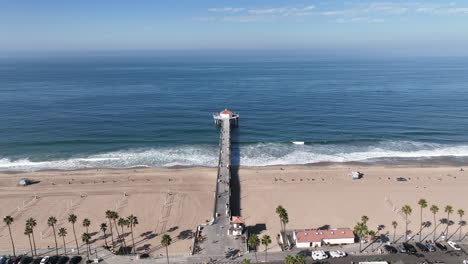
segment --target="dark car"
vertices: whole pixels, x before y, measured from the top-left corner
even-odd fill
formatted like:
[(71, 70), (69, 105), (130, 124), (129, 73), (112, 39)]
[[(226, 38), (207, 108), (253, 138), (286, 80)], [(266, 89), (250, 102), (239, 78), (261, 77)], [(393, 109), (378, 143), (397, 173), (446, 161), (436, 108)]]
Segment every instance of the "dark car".
[(438, 242), (435, 243), (435, 244), (437, 248), (438, 248), (443, 251), (447, 250), (447, 247), (444, 245)]
[(400, 177), (395, 180), (399, 181), (407, 181), (407, 179), (403, 177)]
[(388, 245), (384, 245), (384, 249), (387, 250), (385, 251), (391, 254), (394, 254), (398, 252), (396, 248), (392, 246)]
[(57, 264), (66, 264), (68, 262), (69, 258), (70, 257), (65, 256), (61, 256), (61, 258), (60, 256), (57, 262)]
[(29, 264), (33, 262), (33, 258), (28, 256), (24, 256), (19, 263), (20, 264)]
[(428, 248), (429, 252), (435, 252), (436, 251), (435, 247), (431, 244), (429, 243), (425, 243), (427, 244), (423, 244)]
[(42, 257), (39, 257), (33, 260), (33, 264), (40, 264), (40, 263), (42, 259)]
[(429, 252), (429, 250), (424, 244), (417, 242), (416, 245), (422, 252)]
[(404, 243), (401, 245), (403, 245), (409, 254), (416, 254), (417, 252), (416, 248), (412, 245), (408, 243)]
[(81, 256), (76, 256), (72, 257), (68, 263), (71, 264), (77, 264), (81, 262), (82, 258)]

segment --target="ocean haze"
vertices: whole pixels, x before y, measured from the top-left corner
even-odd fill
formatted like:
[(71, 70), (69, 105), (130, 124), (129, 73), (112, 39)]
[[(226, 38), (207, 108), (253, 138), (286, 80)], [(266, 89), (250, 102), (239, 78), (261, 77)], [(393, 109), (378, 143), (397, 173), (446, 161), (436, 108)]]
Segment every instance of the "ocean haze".
[[(0, 61), (0, 164), (0, 170), (72, 169), (105, 167), (122, 168), (139, 166), (162, 167), (182, 165), (187, 166), (216, 166), (218, 135), (212, 120), (211, 113), (227, 108), (240, 112), (241, 118), (234, 144), (240, 144), (240, 164), (247, 165), (302, 164), (327, 161), (342, 162), (408, 159), (417, 162), (432, 158), (460, 161), (468, 157), (468, 119), (464, 116), (468, 111), (468, 58), (413, 58), (325, 59), (312, 56), (270, 54), (239, 53), (235, 56), (205, 56), (201, 53), (175, 56), (140, 52), (123, 56), (95, 53), (84, 56), (14, 56)], [(292, 145), (290, 141), (305, 141), (305, 146)]]

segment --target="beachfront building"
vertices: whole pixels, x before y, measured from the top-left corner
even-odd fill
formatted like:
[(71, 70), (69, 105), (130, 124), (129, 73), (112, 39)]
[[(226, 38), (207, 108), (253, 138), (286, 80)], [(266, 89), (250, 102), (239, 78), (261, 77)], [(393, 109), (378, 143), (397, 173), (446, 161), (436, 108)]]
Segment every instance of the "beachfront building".
[(233, 216), (231, 217), (230, 226), (228, 232), (229, 235), (238, 236), (242, 235), (244, 229), (245, 223), (243, 218), (239, 216)]
[(352, 230), (348, 228), (341, 228), (339, 229), (331, 229), (327, 230), (313, 229), (298, 230), (294, 230), (293, 237), (295, 244), (297, 248), (320, 247), (323, 245), (332, 245), (353, 244), (355, 241), (355, 236)]

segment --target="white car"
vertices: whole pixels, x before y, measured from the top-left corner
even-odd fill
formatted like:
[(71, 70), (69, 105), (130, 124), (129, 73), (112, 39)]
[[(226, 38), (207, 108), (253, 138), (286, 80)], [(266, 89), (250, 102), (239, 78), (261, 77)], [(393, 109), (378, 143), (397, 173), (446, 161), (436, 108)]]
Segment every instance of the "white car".
[(338, 258), (345, 257), (347, 255), (346, 252), (339, 250), (335, 250), (337, 251), (330, 251), (329, 253), (332, 258)]
[(447, 244), (455, 250), (459, 251), (460, 250), (461, 250), (460, 246), (456, 243), (450, 240), (446, 242), (448, 243)]
[(314, 251), (312, 252), (312, 256), (313, 260), (320, 260), (327, 259), (328, 257), (328, 255), (322, 250), (318, 251)]
[(464, 264), (468, 264), (468, 260), (463, 260), (462, 264), (463, 263)]
[(40, 262), (40, 264), (47, 264), (49, 262), (49, 258), (51, 257), (48, 256), (46, 256), (42, 258)]

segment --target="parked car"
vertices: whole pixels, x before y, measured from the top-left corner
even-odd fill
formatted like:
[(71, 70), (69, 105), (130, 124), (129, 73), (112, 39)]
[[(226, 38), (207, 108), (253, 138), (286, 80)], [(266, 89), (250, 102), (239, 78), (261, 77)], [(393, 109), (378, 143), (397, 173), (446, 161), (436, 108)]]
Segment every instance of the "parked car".
[(429, 252), (429, 250), (424, 244), (417, 242), (416, 245), (422, 252)]
[(435, 248), (432, 244), (428, 243), (423, 244), (428, 248), (429, 252), (433, 252), (437, 250)]
[(407, 181), (407, 179), (403, 177), (400, 177), (395, 180), (399, 181)]
[(402, 253), (407, 253), (407, 249), (406, 248), (403, 244), (401, 244), (398, 246), (398, 250)]
[(1, 258), (0, 256), (0, 264), (4, 264), (6, 262), (7, 258), (2, 256)]
[(452, 241), (447, 241), (447, 244), (453, 248), (453, 249), (458, 251), (461, 250), (460, 246), (456, 243)]
[(24, 256), (19, 263), (20, 264), (29, 264), (33, 262), (33, 258), (28, 256)]
[(312, 252), (312, 256), (313, 260), (320, 260), (327, 259), (328, 257), (328, 255), (322, 250), (318, 251), (314, 251)]
[(40, 262), (40, 264), (48, 264), (49, 262), (50, 257), (48, 256), (46, 256), (42, 258)]
[(334, 258), (338, 258), (345, 257), (347, 255), (346, 252), (339, 250), (335, 250), (337, 251), (330, 251), (329, 253), (330, 257)]
[(416, 248), (412, 245), (408, 243), (404, 243), (401, 245), (403, 245), (409, 254), (416, 254), (417, 252)]
[(384, 247), (385, 251), (391, 254), (394, 254), (398, 252), (396, 248), (392, 246), (388, 245), (384, 245)]
[(437, 248), (438, 248), (443, 251), (447, 250), (447, 247), (444, 245), (438, 242), (435, 243), (435, 244)]
[(69, 258), (69, 257), (66, 256), (62, 256), (58, 258), (57, 264), (66, 264), (68, 262)]
[(68, 263), (71, 264), (77, 264), (81, 262), (82, 258), (81, 256), (76, 256), (72, 257)]

